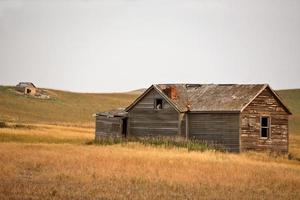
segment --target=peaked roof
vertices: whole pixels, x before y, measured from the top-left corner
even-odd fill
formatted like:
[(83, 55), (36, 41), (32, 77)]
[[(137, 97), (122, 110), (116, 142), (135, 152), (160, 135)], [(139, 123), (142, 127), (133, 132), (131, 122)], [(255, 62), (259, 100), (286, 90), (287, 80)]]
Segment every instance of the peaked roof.
[[(128, 107), (127, 106), (126, 111), (130, 110), (136, 104), (150, 91), (154, 89), (163, 96), (165, 100), (169, 102), (179, 112), (188, 112), (186, 111), (195, 112), (240, 112), (244, 110), (264, 89), (269, 88), (273, 95), (280, 103), (289, 114), (292, 114), (289, 110), (282, 102), (278, 95), (270, 88), (268, 84), (157, 84), (150, 87)], [(176, 98), (171, 99), (166, 92), (166, 88), (173, 88), (176, 92)]]
[(33, 83), (29, 82), (21, 82), (19, 83), (18, 83), (17, 87), (35, 87), (35, 85)]

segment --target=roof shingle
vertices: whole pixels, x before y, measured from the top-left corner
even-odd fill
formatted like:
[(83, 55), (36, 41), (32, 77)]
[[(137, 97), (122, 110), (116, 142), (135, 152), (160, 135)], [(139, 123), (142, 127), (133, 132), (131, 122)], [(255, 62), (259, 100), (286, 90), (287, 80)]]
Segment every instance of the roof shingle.
[(242, 112), (263, 90), (267, 88), (271, 91), (274, 96), (282, 105), (287, 112), (291, 114), (290, 110), (284, 105), (282, 101), (276, 93), (270, 88), (268, 84), (155, 84), (150, 87), (141, 95), (129, 106), (124, 110), (128, 112), (132, 108), (149, 92), (154, 89), (158, 92), (172, 105), (173, 105), (178, 112), (188, 112), (186, 111), (195, 112)]
[(236, 112), (240, 111), (246, 105), (259, 93), (268, 86), (265, 84), (158, 84), (153, 86), (166, 96), (168, 95), (164, 92), (166, 88), (170, 87), (175, 88), (177, 95), (177, 99), (172, 99), (168, 97), (175, 105), (181, 112), (189, 111), (196, 112), (227, 111), (231, 111)]

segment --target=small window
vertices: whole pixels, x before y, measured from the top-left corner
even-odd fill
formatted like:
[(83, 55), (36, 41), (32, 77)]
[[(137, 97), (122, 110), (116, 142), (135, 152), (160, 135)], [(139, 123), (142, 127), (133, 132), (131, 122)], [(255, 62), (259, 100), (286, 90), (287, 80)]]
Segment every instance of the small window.
[(268, 138), (269, 136), (269, 132), (270, 122), (269, 117), (261, 117), (261, 138)]
[(158, 110), (162, 109), (163, 107), (163, 100), (161, 99), (155, 99), (155, 103), (154, 106), (155, 104), (155, 109)]

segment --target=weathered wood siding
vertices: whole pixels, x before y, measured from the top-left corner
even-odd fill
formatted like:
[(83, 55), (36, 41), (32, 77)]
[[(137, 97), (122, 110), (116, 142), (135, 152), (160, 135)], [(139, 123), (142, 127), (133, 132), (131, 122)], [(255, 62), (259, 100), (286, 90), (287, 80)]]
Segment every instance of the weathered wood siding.
[(239, 152), (239, 113), (188, 113), (188, 122), (189, 138), (194, 138), (210, 142), (214, 142), (222, 145), (229, 151), (235, 152)]
[(179, 135), (185, 138), (187, 137), (186, 132), (186, 127), (187, 129), (186, 124), (186, 120), (187, 114), (185, 113), (180, 113), (179, 116), (179, 126), (180, 130)]
[[(288, 114), (280, 103), (273, 95), (270, 90), (271, 89), (266, 88), (262, 93), (247, 106), (241, 114), (241, 151), (252, 150), (268, 150), (277, 151), (285, 153), (288, 152)], [(269, 116), (270, 120), (270, 131), (268, 139), (262, 139), (260, 136), (261, 126), (260, 122), (261, 116)]]
[(128, 135), (131, 136), (174, 136), (178, 135), (179, 119), (179, 114), (167, 101), (163, 100), (163, 109), (159, 110), (154, 110), (154, 100), (157, 98), (162, 98), (158, 92), (153, 88), (149, 93), (140, 100), (128, 113)]
[(121, 137), (122, 135), (122, 118), (119, 117), (109, 118), (105, 116), (97, 116), (96, 119), (96, 129), (95, 138), (96, 140), (102, 137), (108, 136), (112, 136)]

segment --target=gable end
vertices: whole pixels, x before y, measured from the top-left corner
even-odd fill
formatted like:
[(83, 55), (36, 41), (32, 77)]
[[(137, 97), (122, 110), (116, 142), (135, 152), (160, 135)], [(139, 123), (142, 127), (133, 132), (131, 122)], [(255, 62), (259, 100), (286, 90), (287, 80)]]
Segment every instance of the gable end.
[(154, 90), (167, 102), (178, 112), (180, 112), (180, 111), (176, 105), (174, 105), (174, 103), (164, 94), (158, 89), (154, 86), (156, 85), (151, 85), (148, 89), (135, 100), (132, 104), (128, 106), (125, 110), (127, 112), (129, 111), (137, 105), (147, 94), (153, 90)]
[(291, 112), (284, 104), (278, 95), (275, 91), (271, 89), (269, 85), (265, 85), (257, 94), (252, 100), (241, 109), (241, 113), (245, 110), (254, 102), (255, 102), (260, 95), (263, 95), (263, 93), (268, 92), (270, 96), (272, 96), (273, 99), (275, 99), (279, 106), (289, 115), (293, 114)]

